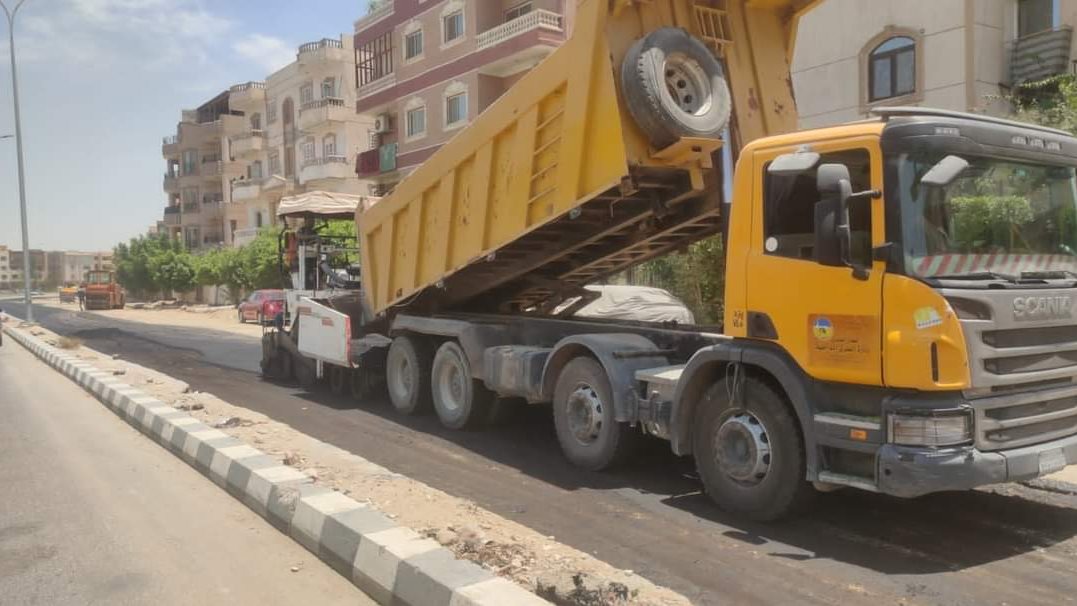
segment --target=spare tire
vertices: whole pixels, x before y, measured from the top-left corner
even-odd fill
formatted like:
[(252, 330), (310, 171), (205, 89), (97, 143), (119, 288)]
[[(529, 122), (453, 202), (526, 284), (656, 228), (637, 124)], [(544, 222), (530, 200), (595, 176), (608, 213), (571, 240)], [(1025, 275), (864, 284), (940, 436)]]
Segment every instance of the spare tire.
[(629, 112), (656, 149), (668, 147), (683, 137), (718, 137), (727, 125), (731, 114), (731, 97), (721, 64), (708, 47), (681, 28), (666, 27), (654, 31), (637, 41), (626, 54), (621, 71), (621, 87)]

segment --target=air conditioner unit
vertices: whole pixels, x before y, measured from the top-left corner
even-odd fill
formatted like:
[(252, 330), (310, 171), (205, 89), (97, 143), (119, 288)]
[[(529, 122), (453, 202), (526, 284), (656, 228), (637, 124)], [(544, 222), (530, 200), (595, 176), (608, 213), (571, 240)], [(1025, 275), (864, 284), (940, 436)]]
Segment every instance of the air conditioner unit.
[(374, 131), (379, 134), (383, 133), (387, 133), (391, 131), (391, 123), (389, 114), (379, 114), (374, 121)]

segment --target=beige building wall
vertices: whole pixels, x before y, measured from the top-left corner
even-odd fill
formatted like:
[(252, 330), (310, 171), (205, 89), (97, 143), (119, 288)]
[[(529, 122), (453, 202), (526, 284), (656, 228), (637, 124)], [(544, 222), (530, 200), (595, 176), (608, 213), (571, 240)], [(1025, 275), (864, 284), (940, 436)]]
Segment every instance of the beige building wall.
[[(945, 109), (1003, 115), (1010, 110), (1003, 98), (1010, 94), (1012, 84), (1031, 68), (1037, 77), (1069, 71), (1074, 52), (1069, 26), (1077, 22), (1077, 0), (1047, 0), (1040, 5), (1050, 12), (1048, 31), (1029, 32), (1018, 29), (1018, 0), (827, 0), (801, 19), (797, 46), (791, 67), (801, 126), (806, 128), (829, 125), (868, 117), (871, 107), (889, 105), (919, 105)], [(869, 58), (873, 49), (892, 36), (907, 36), (916, 42), (916, 88), (912, 93), (873, 102), (869, 100)], [(1057, 61), (1048, 56), (1060, 47), (1063, 54)], [(1014, 59), (1024, 52), (1025, 62)]]
[(231, 104), (245, 113), (247, 123), (243, 131), (228, 140), (229, 153), (242, 168), (241, 174), (230, 182), (232, 201), (225, 216), (229, 244), (242, 244), (253, 238), (259, 227), (273, 224), (276, 207), (282, 196), (305, 191), (321, 190), (344, 193), (367, 194), (369, 188), (354, 173), (356, 156), (369, 148), (372, 119), (355, 113), (356, 95), (354, 53), (351, 35), (336, 39), (325, 39), (302, 45), (298, 50), (296, 61), (268, 76), (264, 83), (249, 83), (232, 87)]

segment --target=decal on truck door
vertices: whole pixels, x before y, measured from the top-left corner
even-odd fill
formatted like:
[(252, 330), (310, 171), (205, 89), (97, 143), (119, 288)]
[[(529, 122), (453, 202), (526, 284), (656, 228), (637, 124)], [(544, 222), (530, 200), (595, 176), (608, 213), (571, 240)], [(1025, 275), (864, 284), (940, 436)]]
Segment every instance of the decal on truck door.
[(870, 316), (848, 315), (826, 315), (817, 314), (808, 316), (809, 363), (814, 366), (867, 367), (876, 362), (872, 345), (879, 334), (875, 318)]

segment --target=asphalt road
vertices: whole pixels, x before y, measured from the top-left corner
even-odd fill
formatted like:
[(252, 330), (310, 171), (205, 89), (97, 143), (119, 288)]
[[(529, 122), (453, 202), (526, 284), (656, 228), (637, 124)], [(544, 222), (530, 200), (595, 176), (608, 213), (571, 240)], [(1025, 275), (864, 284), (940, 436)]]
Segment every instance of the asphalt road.
[(0, 503), (0, 604), (374, 604), (346, 580), (194, 470), (120, 420), (98, 402), (9, 339), (0, 351), (0, 482), (4, 493)]
[(625, 471), (597, 474), (574, 469), (560, 457), (547, 408), (535, 407), (523, 411), (502, 428), (480, 432), (453, 432), (441, 428), (434, 417), (400, 418), (383, 402), (356, 403), (321, 393), (309, 394), (210, 362), (214, 343), (183, 349), (137, 332), (142, 326), (83, 327), (85, 320), (68, 312), (39, 311), (39, 319), (52, 331), (79, 336), (90, 346), (165, 372), (233, 403), (256, 410), (304, 432), (455, 495), (468, 498), (489, 509), (607, 561), (675, 589), (699, 604), (1066, 604), (1077, 600), (1077, 497), (1012, 485), (986, 490), (936, 495), (909, 501), (850, 490), (822, 496), (813, 511), (799, 519), (775, 525), (752, 524), (719, 512), (702, 495), (690, 461), (671, 456), (665, 443), (654, 441)]

